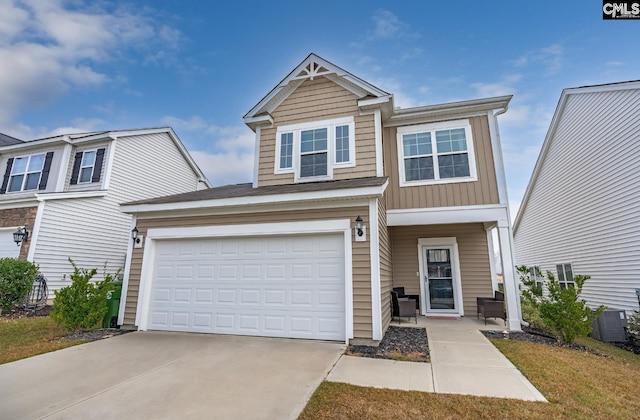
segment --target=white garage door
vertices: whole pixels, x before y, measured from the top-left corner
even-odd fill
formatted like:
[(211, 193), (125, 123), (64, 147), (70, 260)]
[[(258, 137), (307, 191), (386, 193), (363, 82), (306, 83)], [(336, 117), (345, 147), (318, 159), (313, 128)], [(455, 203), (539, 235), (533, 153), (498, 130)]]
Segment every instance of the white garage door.
[(9, 257), (16, 258), (18, 257), (20, 249), (16, 244), (13, 239), (13, 232), (16, 231), (16, 228), (12, 228), (10, 229), (0, 229), (0, 258), (5, 258)]
[(343, 237), (339, 235), (297, 235), (264, 237), (157, 241), (148, 329), (330, 340), (345, 340), (344, 250)]

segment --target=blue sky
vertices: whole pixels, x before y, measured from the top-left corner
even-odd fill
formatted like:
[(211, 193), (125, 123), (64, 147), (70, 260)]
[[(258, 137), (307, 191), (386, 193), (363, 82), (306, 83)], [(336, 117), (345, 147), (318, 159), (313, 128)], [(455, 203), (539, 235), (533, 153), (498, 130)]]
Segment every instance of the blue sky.
[(640, 79), (640, 56), (636, 50), (640, 32), (640, 21), (602, 21), (601, 1), (470, 1), (445, 2), (375, 1), (271, 2), (261, 1), (223, 2), (162, 0), (129, 2), (62, 0), (0, 0), (0, 131), (26, 140), (60, 133), (165, 126), (172, 126), (214, 185), (251, 181), (254, 134), (242, 124), (242, 116), (312, 51), (388, 92), (394, 93), (397, 106), (406, 107), (509, 94), (514, 95), (509, 111), (499, 118), (512, 211), (518, 208), (562, 88)]

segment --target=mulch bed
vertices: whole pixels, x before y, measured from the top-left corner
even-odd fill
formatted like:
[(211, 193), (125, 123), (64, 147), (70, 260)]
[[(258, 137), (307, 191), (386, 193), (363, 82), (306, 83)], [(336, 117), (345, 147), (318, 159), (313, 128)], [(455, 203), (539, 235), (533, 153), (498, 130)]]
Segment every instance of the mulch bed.
[(378, 347), (371, 346), (353, 345), (347, 348), (346, 354), (356, 356), (372, 358), (419, 362), (429, 362), (430, 360), (426, 329), (422, 328), (415, 328), (390, 326)]
[[(118, 329), (112, 328), (101, 328), (99, 329), (73, 332), (63, 337), (69, 340), (96, 341), (102, 339), (109, 338), (131, 332), (131, 330)], [(15, 308), (8, 312), (1, 315), (2, 318), (11, 319), (17, 319), (37, 316), (38, 317), (50, 316), (53, 309), (52, 305), (47, 305), (42, 308), (37, 310), (21, 308)]]

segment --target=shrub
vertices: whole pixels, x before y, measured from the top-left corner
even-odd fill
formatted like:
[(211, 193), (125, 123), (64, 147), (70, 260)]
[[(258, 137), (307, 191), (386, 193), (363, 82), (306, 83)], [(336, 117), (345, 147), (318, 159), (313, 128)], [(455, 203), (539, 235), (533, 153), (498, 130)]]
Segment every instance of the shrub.
[(26, 260), (19, 260), (15, 258), (0, 258), (0, 313), (11, 310), (17, 304), (24, 300), (28, 295), (38, 275), (38, 266)]
[[(573, 279), (575, 286), (563, 289), (551, 272), (547, 271), (546, 276), (542, 276), (538, 267), (529, 268), (525, 266), (515, 267), (520, 275), (520, 279), (527, 288), (522, 291), (522, 302), (526, 305), (539, 312), (543, 330), (549, 330), (560, 337), (564, 342), (571, 343), (578, 337), (590, 335), (592, 328), (592, 322), (606, 309), (602, 305), (595, 310), (590, 309), (584, 300), (579, 298), (584, 284), (591, 277), (584, 275), (575, 275)], [(542, 280), (544, 286), (549, 294), (543, 294), (543, 288), (535, 284), (535, 280), (530, 277), (531, 270), (535, 270), (537, 279)]]
[(628, 332), (630, 336), (633, 340), (640, 340), (640, 311), (636, 310), (628, 319)]
[(68, 330), (91, 329), (99, 328), (108, 310), (106, 295), (110, 289), (109, 284), (114, 281), (118, 274), (112, 275), (105, 272), (104, 280), (93, 283), (91, 279), (97, 274), (97, 269), (90, 269), (80, 268), (70, 259), (74, 271), (71, 275), (72, 284), (54, 292), (55, 296), (54, 307), (51, 316), (57, 323)]

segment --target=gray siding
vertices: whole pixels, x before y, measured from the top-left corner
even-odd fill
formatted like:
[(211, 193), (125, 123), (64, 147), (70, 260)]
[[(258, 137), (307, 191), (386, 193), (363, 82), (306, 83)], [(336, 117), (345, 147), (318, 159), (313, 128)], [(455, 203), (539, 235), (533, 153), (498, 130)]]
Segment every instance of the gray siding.
[(574, 273), (591, 275), (583, 290), (583, 297), (591, 305), (601, 304), (630, 311), (639, 308), (634, 288), (640, 288), (640, 203), (640, 89), (603, 92), (569, 94), (545, 157), (540, 164), (539, 175), (531, 187), (528, 204), (522, 208), (515, 234), (515, 245), (518, 264), (539, 265), (543, 271), (550, 270), (556, 275), (555, 264), (572, 262)]

